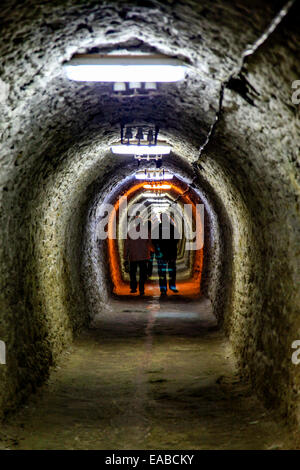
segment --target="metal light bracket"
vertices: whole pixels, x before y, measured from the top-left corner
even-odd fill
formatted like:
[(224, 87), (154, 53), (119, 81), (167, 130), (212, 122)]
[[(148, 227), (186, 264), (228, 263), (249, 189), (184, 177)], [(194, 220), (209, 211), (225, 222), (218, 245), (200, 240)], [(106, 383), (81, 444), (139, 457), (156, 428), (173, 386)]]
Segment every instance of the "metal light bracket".
[(121, 124), (121, 145), (144, 145), (153, 146), (157, 145), (157, 140), (159, 131), (159, 127), (156, 125), (127, 125)]

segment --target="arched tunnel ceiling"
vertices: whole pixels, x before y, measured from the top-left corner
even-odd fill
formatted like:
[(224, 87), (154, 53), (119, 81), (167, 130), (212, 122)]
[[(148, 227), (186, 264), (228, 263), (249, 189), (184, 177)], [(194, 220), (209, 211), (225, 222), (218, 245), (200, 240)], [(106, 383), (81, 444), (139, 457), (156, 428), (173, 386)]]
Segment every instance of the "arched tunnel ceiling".
[[(81, 250), (83, 226), (99, 195), (110, 191), (134, 170), (109, 153), (109, 146), (119, 135), (120, 121), (145, 121), (160, 124), (161, 134), (175, 147), (174, 164), (193, 179), (192, 169), (179, 158), (191, 163), (197, 159), (218, 111), (222, 83), (234, 72), (240, 72), (242, 53), (262, 35), (284, 3), (280, 1), (231, 0), (227, 1), (113, 1), (109, 2), (75, 1), (40, 2), (29, 0), (24, 2), (6, 1), (1, 3), (0, 84), (1, 177), (3, 208), (3, 277), (7, 297), (4, 301), (5, 324), (19, 318), (16, 333), (10, 333), (15, 346), (22, 330), (28, 331), (28, 358), (32, 353), (31, 337), (38, 335), (39, 307), (44, 301), (50, 326), (49, 343), (55, 343), (54, 356), (68, 339), (69, 333), (57, 334), (70, 323), (65, 306), (69, 301), (69, 291), (64, 286), (70, 281), (72, 293), (78, 291), (80, 263), (72, 254)], [(214, 243), (214, 250), (226, 253), (229, 292), (222, 305), (240, 362), (252, 377), (257, 389), (289, 410), (295, 407), (297, 385), (300, 381), (292, 370), (287, 352), (299, 326), (298, 316), (299, 294), (296, 288), (299, 257), (299, 109), (291, 100), (291, 83), (300, 77), (298, 55), (299, 33), (296, 4), (279, 26), (245, 62), (242, 72), (226, 85), (220, 118), (215, 132), (201, 153), (197, 168), (197, 182), (211, 207), (214, 233), (221, 232)], [(76, 52), (126, 50), (152, 50), (183, 59), (189, 64), (188, 76), (182, 83), (161, 85), (158, 96), (119, 99), (109, 93), (109, 85), (70, 82), (64, 75), (62, 64)], [(216, 305), (220, 303), (220, 291), (225, 292), (224, 281), (216, 281), (211, 295)], [(24, 382), (25, 366), (9, 390)], [(268, 392), (263, 388), (266, 374), (275, 389)], [(28, 326), (26, 322), (33, 310), (35, 316)], [(86, 224), (89, 235), (92, 241), (92, 225)], [(270, 372), (270, 363), (281, 368)], [(40, 379), (30, 372), (33, 384)], [(53, 286), (53, 295), (49, 297), (49, 286)], [(211, 261), (220, 263), (219, 255)]]
[[(158, 122), (164, 130), (174, 129), (197, 147), (201, 145), (214, 118), (218, 105), (220, 83), (238, 66), (243, 50), (261, 35), (278, 10), (280, 2), (200, 2), (132, 2), (112, 2), (99, 6), (97, 2), (50, 2), (42, 5), (29, 1), (23, 4), (8, 2), (2, 9), (2, 34), (1, 57), (5, 59), (2, 64), (1, 75), (2, 105), (7, 114), (2, 129), (10, 155), (4, 159), (8, 163), (19, 142), (17, 165), (30, 158), (26, 151), (33, 156), (38, 146), (38, 154), (52, 146), (51, 136), (54, 136), (56, 151), (60, 153), (75, 141), (85, 142), (91, 134), (98, 133), (101, 140), (119, 127), (120, 120), (139, 119)], [(102, 51), (122, 48), (131, 43), (138, 49), (143, 45), (147, 45), (162, 53), (183, 58), (190, 63), (188, 80), (180, 84), (162, 86), (160, 95), (149, 100), (145, 98), (135, 99), (134, 108), (128, 100), (119, 100), (111, 97), (107, 85), (69, 82), (63, 74), (62, 63), (70, 58), (74, 52), (96, 49)], [(249, 107), (240, 97), (229, 92), (224, 107), (229, 115), (243, 114), (244, 104)], [(240, 133), (240, 115), (227, 122), (226, 137), (230, 134), (236, 139)], [(263, 81), (259, 86), (259, 107), (270, 100), (270, 90), (262, 90), (262, 85), (267, 88), (268, 83)], [(252, 124), (255, 131), (260, 124), (256, 120)], [(292, 37), (281, 49), (294, 42)], [(278, 91), (283, 95), (287, 92), (278, 86)], [(27, 137), (30, 132), (31, 138), (29, 144)]]

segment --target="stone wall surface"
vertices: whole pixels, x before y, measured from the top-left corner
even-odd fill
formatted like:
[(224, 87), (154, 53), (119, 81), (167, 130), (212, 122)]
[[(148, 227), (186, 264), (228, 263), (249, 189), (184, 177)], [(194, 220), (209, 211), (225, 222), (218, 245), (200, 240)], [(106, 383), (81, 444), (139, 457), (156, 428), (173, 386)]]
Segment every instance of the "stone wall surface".
[[(117, 190), (117, 183), (133, 173), (127, 160), (119, 161), (108, 152), (109, 145), (118, 138), (120, 122), (142, 121), (159, 123), (163, 137), (174, 146), (173, 164), (180, 173), (191, 180), (194, 175), (191, 164), (198, 159), (198, 149), (203, 144), (218, 109), (221, 83), (239, 66), (242, 52), (261, 35), (281, 6), (283, 2), (242, 0), (218, 1), (72, 1), (40, 2), (29, 0), (24, 2), (4, 1), (1, 8), (0, 73), (0, 110), (1, 257), (0, 338), (7, 344), (7, 365), (0, 365), (0, 409), (4, 413), (23, 401), (47, 376), (50, 367), (75, 333), (82, 328), (110, 293), (105, 271), (105, 252), (98, 272), (93, 269), (99, 256), (93, 243), (93, 209), (109, 193)], [(221, 118), (197, 165), (195, 184), (205, 200), (209, 226), (204, 286), (213, 303), (216, 314), (232, 341), (242, 370), (250, 378), (257, 393), (271, 406), (277, 407), (291, 419), (299, 418), (300, 369), (291, 362), (291, 343), (300, 337), (299, 304), (299, 230), (299, 107), (291, 102), (292, 82), (300, 78), (299, 53), (299, 34), (294, 6), (282, 23), (245, 63), (241, 73), (225, 87)], [(64, 75), (62, 65), (74, 52), (109, 51), (155, 51), (182, 58), (189, 64), (188, 76), (182, 83), (160, 85), (158, 94), (124, 99), (112, 96), (110, 85), (69, 82)], [(89, 298), (89, 286), (101, 284), (102, 299), (97, 289)]]

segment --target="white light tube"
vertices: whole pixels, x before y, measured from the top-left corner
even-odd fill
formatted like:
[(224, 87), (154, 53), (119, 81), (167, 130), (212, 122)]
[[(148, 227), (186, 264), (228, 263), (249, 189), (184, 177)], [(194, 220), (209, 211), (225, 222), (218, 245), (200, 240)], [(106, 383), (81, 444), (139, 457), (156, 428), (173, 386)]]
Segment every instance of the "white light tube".
[(144, 197), (149, 196), (157, 198), (161, 198), (162, 196), (154, 192), (148, 191), (146, 191), (142, 193), (143, 198)]
[(67, 76), (70, 80), (83, 81), (116, 82), (175, 82), (184, 79), (185, 75), (186, 67), (182, 62), (176, 59), (159, 55), (139, 56), (118, 56), (114, 55), (108, 56), (104, 56), (97, 54), (77, 54), (67, 63), (63, 65)]
[(159, 197), (156, 199), (146, 199), (145, 203), (146, 202), (160, 203), (164, 203), (168, 201), (165, 198)]
[(111, 146), (111, 150), (113, 154), (132, 155), (166, 155), (170, 153), (172, 147), (165, 145), (155, 145), (151, 146), (145, 145), (124, 145), (115, 145)]
[(163, 190), (170, 189), (171, 189), (171, 185), (167, 184), (159, 184), (153, 185), (149, 184), (145, 184), (144, 186), (143, 184), (143, 188), (147, 189), (158, 190), (165, 189)]

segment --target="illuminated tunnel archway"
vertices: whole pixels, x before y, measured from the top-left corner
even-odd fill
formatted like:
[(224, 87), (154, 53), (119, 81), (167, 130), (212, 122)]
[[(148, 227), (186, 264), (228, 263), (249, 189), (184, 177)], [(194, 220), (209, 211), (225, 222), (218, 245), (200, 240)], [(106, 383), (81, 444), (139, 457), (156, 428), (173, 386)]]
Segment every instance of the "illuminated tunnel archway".
[[(107, 241), (109, 256), (110, 273), (113, 285), (113, 292), (120, 296), (129, 294), (129, 286), (128, 277), (125, 273), (122, 252), (122, 245), (119, 238), (115, 236), (116, 219), (119, 219), (120, 207), (125, 199), (129, 202), (137, 194), (142, 197), (145, 189), (145, 182), (140, 182), (131, 186), (114, 204), (114, 210), (110, 216), (108, 226), (108, 237)], [(201, 278), (203, 263), (203, 246), (194, 250), (193, 256), (190, 256), (190, 274), (187, 279), (181, 280), (180, 271), (179, 273), (177, 285), (181, 294), (187, 296), (195, 296), (200, 295)], [(169, 184), (170, 188), (165, 190), (165, 194), (175, 195), (185, 203), (191, 205), (192, 209), (193, 221), (197, 216), (197, 211), (195, 199), (198, 199), (198, 204), (201, 202), (195, 192), (192, 197), (181, 188), (178, 181)], [(146, 294), (154, 295), (159, 293), (158, 281), (154, 282), (147, 282), (146, 287)], [(184, 257), (181, 249), (179, 255), (179, 260)], [(204, 226), (200, 230), (204, 231)]]

